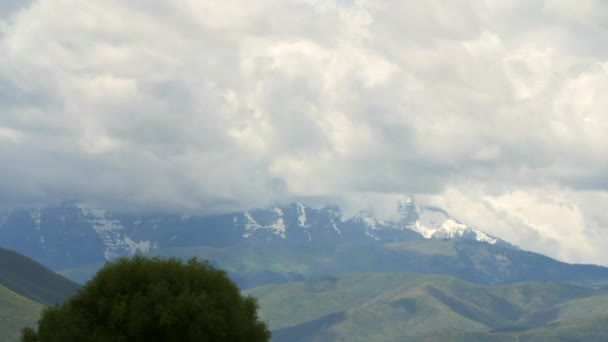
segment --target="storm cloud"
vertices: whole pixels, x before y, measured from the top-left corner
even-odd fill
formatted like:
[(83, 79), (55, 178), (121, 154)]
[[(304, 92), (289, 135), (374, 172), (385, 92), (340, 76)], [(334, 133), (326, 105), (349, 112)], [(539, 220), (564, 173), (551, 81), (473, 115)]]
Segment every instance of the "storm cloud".
[(258, 207), (292, 199), (352, 203), (367, 197), (371, 208), (387, 203), (376, 198), (415, 194), (423, 202), (442, 206), (459, 219), (523, 246), (571, 261), (601, 262), (608, 233), (608, 177), (608, 44), (608, 4), (601, 0), (441, 1), (347, 1), (327, 0), (193, 1), (189, 0), (119, 1), (38, 0), (2, 2), (0, 12), (0, 204), (4, 207), (50, 202), (66, 198), (87, 200), (109, 208), (207, 213)]

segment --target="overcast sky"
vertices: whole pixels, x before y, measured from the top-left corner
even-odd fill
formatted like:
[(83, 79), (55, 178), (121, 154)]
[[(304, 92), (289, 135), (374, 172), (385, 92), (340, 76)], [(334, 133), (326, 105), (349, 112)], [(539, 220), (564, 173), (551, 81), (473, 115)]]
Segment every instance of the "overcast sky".
[(608, 217), (608, 2), (601, 0), (445, 0), (441, 1), (305, 0), (206, 1), (200, 0), (1, 0), (0, 9), (0, 203), (3, 208), (75, 198), (115, 208), (205, 213), (264, 206), (270, 203), (298, 199), (312, 203), (354, 203), (382, 213), (398, 194), (414, 194), (420, 201), (440, 206), (462, 221), (521, 246), (565, 260), (608, 264)]

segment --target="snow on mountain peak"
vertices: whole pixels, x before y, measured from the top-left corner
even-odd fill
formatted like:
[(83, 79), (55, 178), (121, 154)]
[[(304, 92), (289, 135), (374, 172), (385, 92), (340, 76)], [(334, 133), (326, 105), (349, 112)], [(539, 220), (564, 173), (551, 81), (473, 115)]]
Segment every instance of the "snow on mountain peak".
[(420, 225), (424, 226), (424, 227), (436, 229), (440, 227), (444, 222), (450, 219), (449, 215), (444, 211), (437, 208), (425, 207), (420, 209), (419, 218)]
[(284, 239), (286, 238), (285, 234), (286, 230), (283, 217), (283, 212), (280, 208), (276, 207), (277, 208), (273, 208), (273, 211), (278, 215), (277, 219), (273, 224), (269, 226), (269, 228), (276, 232), (277, 235)]
[[(503, 245), (508, 243), (459, 222), (442, 209), (418, 205), (412, 196), (403, 196), (396, 203), (398, 219), (381, 219), (366, 211), (361, 211), (351, 217), (345, 217), (338, 206), (316, 209), (308, 207), (301, 203), (295, 203), (282, 207), (276, 206), (268, 208), (238, 213), (228, 216), (232, 226), (243, 229), (240, 234), (243, 238), (282, 239), (305, 239), (311, 242), (314, 234), (315, 239), (341, 239), (344, 232), (346, 236), (351, 236), (351, 226), (353, 234), (360, 232), (371, 238), (381, 241), (395, 241), (405, 238), (419, 238), (415, 232), (428, 239), (447, 239), (470, 240)], [(95, 208), (85, 204), (76, 202), (64, 204), (64, 213), (58, 216), (63, 225), (66, 218), (86, 221), (98, 237), (102, 240), (105, 258), (109, 260), (122, 255), (132, 255), (138, 252), (147, 252), (157, 247), (153, 241), (136, 240), (144, 229), (154, 230), (162, 226), (160, 218), (136, 219), (132, 221), (104, 210)], [(46, 215), (44, 209), (29, 211), (33, 221), (38, 227), (42, 216)], [(171, 221), (171, 225), (186, 223), (197, 217), (183, 216), (174, 216), (175, 222)], [(81, 212), (75, 216), (65, 215), (76, 208)]]
[(94, 208), (87, 205), (83, 203), (76, 203), (75, 205), (85, 216), (104, 220), (107, 214), (107, 210)]
[(120, 256), (125, 252), (130, 255), (138, 253), (146, 253), (156, 246), (149, 241), (133, 241), (130, 237), (123, 233), (125, 229), (124, 225), (118, 220), (111, 217), (107, 210), (94, 208), (82, 203), (75, 203), (75, 205), (81, 212), (85, 219), (89, 222), (96, 233), (102, 239), (104, 246), (104, 256), (106, 260), (110, 260)]
[(460, 238), (464, 238), (468, 237), (474, 240), (484, 242), (491, 244), (496, 244), (499, 240), (484, 233), (478, 230), (469, 227), (463, 224), (457, 222), (452, 219), (447, 220), (441, 225), (439, 230), (435, 233), (433, 237), (438, 238), (447, 239)]
[(377, 230), (378, 229), (382, 226), (386, 226), (385, 222), (376, 218), (372, 216), (369, 213), (362, 211), (355, 214), (352, 219), (354, 222), (358, 222), (362, 223), (367, 227), (373, 230)]
[[(275, 235), (277, 235), (284, 239), (286, 238), (286, 228), (283, 217), (284, 215), (282, 210), (277, 207), (271, 209), (272, 213), (276, 215), (276, 220), (271, 224), (267, 225), (263, 225), (257, 222), (254, 218), (250, 212), (244, 212), (243, 215), (245, 218), (245, 224), (244, 222), (245, 232), (242, 237), (248, 238), (252, 236), (256, 231), (261, 230), (265, 230), (270, 232)], [(236, 216), (233, 220), (234, 223), (239, 222)]]
[[(407, 218), (418, 217), (414, 222), (403, 220), (403, 213), (402, 216), (402, 223), (405, 223), (407, 227), (418, 232), (427, 239), (435, 238), (436, 239), (451, 239), (472, 240), (494, 244), (498, 243), (500, 240), (476, 229), (470, 227), (450, 217), (447, 212), (441, 209), (432, 207), (419, 207), (411, 203), (409, 207), (405, 209), (407, 214)], [(398, 202), (398, 209), (402, 214), (404, 211), (404, 207)], [(416, 214), (411, 212), (415, 206)]]
[(311, 226), (307, 223), (306, 208), (303, 204), (299, 203), (296, 203), (297, 210), (298, 214), (298, 225), (303, 228), (308, 228)]

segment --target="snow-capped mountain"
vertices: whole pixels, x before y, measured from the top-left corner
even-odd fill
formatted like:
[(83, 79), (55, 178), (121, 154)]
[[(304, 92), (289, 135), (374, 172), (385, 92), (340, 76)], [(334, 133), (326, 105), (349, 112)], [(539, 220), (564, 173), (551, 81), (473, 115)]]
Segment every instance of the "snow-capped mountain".
[(449, 216), (447, 212), (439, 208), (431, 207), (419, 207), (411, 196), (397, 203), (400, 218), (400, 224), (419, 233), (424, 237), (428, 239), (470, 240), (483, 242), (494, 245), (499, 245), (507, 247), (515, 247), (507, 242), (461, 223)]
[(365, 212), (360, 212), (351, 217), (345, 217), (338, 206), (315, 209), (299, 203), (237, 213), (207, 216), (150, 215), (129, 215), (114, 213), (75, 202), (69, 202), (41, 208), (14, 210), (0, 219), (0, 245), (30, 256), (52, 268), (66, 268), (86, 264), (98, 264), (117, 257), (145, 253), (164, 248), (205, 246), (220, 247), (271, 241), (284, 244), (326, 244), (361, 241), (398, 242), (421, 240), (425, 238), (473, 240), (494, 244), (508, 245), (508, 243), (462, 224), (453, 219), (440, 209), (419, 207), (412, 198), (408, 197), (396, 204), (400, 219), (394, 222), (379, 219)]

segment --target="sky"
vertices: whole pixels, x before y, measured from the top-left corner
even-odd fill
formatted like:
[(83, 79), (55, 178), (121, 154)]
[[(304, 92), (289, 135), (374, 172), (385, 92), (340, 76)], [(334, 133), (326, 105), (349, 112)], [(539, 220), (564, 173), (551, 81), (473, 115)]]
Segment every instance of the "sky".
[(382, 212), (403, 194), (413, 194), (421, 203), (439, 206), (461, 221), (529, 249), (568, 261), (608, 264), (608, 119), (608, 2), (601, 0), (428, 0), (258, 0), (254, 1), (154, 0), (2, 0), (0, 10), (0, 207), (9, 208), (75, 198), (122, 210), (157, 210), (205, 214), (260, 207), (296, 199), (318, 205), (340, 203)]

